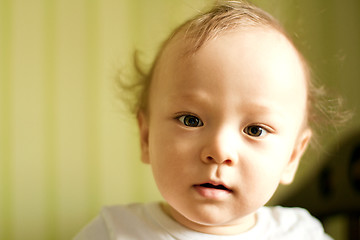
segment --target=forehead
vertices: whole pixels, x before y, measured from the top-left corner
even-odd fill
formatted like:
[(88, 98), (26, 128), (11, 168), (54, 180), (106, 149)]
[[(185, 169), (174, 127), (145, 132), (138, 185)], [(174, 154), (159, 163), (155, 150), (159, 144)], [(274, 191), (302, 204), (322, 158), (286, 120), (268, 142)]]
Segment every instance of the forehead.
[(182, 34), (171, 41), (165, 49), (155, 69), (150, 90), (150, 104), (155, 95), (169, 96), (199, 94), (205, 92), (218, 95), (236, 94), (235, 89), (242, 89), (240, 98), (252, 98), (252, 101), (265, 102), (270, 100), (286, 101), (295, 97), (294, 92), (298, 95), (298, 101), (304, 102), (306, 98), (306, 83), (301, 61), (294, 47), (282, 34), (274, 30), (261, 28), (254, 28), (227, 32), (209, 41), (193, 54), (188, 54), (191, 42), (186, 40)]

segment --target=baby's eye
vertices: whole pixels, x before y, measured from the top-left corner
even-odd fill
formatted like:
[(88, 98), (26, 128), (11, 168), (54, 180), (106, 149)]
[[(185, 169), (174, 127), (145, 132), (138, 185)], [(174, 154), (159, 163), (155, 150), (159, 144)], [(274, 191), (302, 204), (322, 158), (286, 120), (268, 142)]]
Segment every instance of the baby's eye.
[(266, 135), (268, 133), (263, 127), (254, 125), (255, 126), (249, 126), (244, 129), (244, 132), (248, 135), (254, 137), (262, 137)]
[(203, 122), (197, 117), (192, 115), (184, 115), (179, 117), (178, 116), (178, 120), (184, 124), (185, 126), (192, 127), (199, 127), (203, 126)]

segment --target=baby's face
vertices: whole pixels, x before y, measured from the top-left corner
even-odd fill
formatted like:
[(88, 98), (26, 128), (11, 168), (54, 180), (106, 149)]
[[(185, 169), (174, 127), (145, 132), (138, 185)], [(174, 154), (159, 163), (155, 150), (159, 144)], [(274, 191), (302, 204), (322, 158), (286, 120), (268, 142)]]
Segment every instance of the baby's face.
[(303, 70), (299, 59), (294, 49), (282, 35), (274, 31), (261, 29), (251, 29), (227, 33), (207, 43), (194, 55), (183, 57), (183, 51), (186, 46), (181, 37), (173, 40), (165, 50), (155, 71), (150, 91), (149, 117), (140, 116), (143, 161), (151, 165), (156, 182), (160, 191), (170, 207), (169, 214), (179, 222), (188, 227), (203, 232), (218, 234), (236, 233), (247, 230), (254, 222), (256, 210), (267, 202), (273, 194), (279, 183), (290, 183), (295, 173), (298, 162), (310, 137), (310, 131), (305, 129), (306, 98), (307, 94)]

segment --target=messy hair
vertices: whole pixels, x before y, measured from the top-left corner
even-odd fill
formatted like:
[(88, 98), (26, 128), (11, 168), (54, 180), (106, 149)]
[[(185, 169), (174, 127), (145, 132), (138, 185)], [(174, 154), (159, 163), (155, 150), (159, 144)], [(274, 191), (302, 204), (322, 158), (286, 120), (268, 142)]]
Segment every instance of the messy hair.
[(185, 54), (194, 54), (205, 44), (212, 39), (214, 39), (222, 34), (236, 29), (259, 28), (272, 29), (277, 31), (283, 35), (292, 44), (300, 59), (305, 75), (307, 87), (307, 110), (306, 123), (313, 129), (317, 129), (321, 126), (325, 127), (330, 126), (334, 126), (346, 119), (347, 114), (343, 114), (340, 110), (342, 103), (341, 98), (327, 99), (327, 93), (324, 87), (315, 83), (311, 76), (311, 70), (308, 63), (296, 46), (294, 42), (281, 25), (275, 18), (265, 11), (254, 5), (244, 0), (218, 0), (213, 8), (206, 12), (198, 15), (187, 21), (174, 30), (167, 40), (163, 43), (149, 71), (143, 71), (138, 58), (138, 54), (135, 54), (134, 60), (136, 73), (135, 81), (127, 84), (121, 78), (117, 78), (117, 84), (122, 90), (122, 97), (129, 95), (125, 94), (130, 92), (136, 97), (130, 101), (131, 109), (132, 113), (137, 114), (140, 112), (147, 114), (148, 110), (149, 96), (149, 89), (152, 81), (154, 70), (158, 63), (164, 50), (172, 40), (180, 35), (189, 43)]

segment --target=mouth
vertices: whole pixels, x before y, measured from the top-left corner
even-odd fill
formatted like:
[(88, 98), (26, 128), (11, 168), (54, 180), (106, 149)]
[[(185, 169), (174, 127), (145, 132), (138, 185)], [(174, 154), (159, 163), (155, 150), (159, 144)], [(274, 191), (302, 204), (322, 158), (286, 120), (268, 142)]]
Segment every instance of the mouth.
[(194, 187), (198, 194), (204, 198), (214, 200), (223, 200), (231, 194), (234, 192), (230, 189), (230, 188), (223, 184), (222, 183), (206, 182), (207, 183), (197, 184), (199, 185), (194, 185)]
[(202, 183), (204, 184), (197, 185), (204, 188), (214, 189), (227, 191), (231, 192), (233, 191), (224, 185), (222, 184), (206, 183)]

